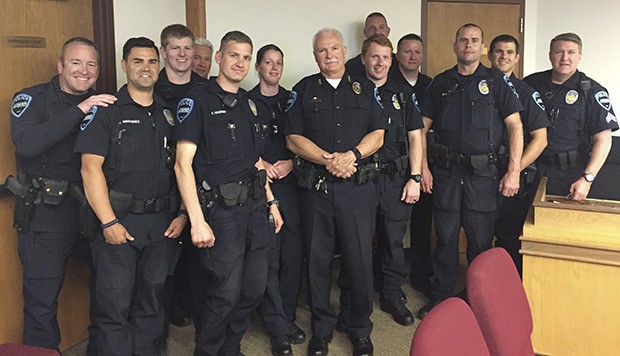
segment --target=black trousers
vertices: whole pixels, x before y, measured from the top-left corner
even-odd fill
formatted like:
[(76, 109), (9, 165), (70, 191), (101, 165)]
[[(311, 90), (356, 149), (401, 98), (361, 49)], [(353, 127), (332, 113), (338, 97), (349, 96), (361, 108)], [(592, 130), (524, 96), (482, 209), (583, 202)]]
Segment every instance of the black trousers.
[(265, 198), (257, 199), (250, 199), (245, 205), (226, 208), (217, 201), (208, 213), (207, 221), (213, 230), (216, 239), (214, 247), (201, 249), (195, 248), (192, 260), (192, 290), (197, 316), (195, 320), (196, 332), (196, 347), (194, 355), (238, 355), (242, 337), (249, 326), (251, 313), (257, 308), (264, 294), (267, 280), (269, 249), (274, 232), (268, 218)]
[(433, 195), (421, 192), (420, 197), (417, 203), (413, 205), (410, 223), (410, 241), (411, 267), (409, 279), (416, 287), (430, 290), (431, 279), (433, 275), (432, 264), (431, 241), (431, 236), (433, 216)]
[(280, 201), (280, 211), (285, 222), (279, 234), (272, 239), (266, 291), (260, 307), (265, 327), (271, 337), (284, 336), (288, 334), (288, 326), (296, 321), (296, 311), (301, 282), (301, 277), (303, 262), (303, 242), (301, 232), (301, 227), (299, 201), (299, 189), (297, 183), (292, 178), (286, 182), (270, 184), (275, 197)]
[(66, 265), (70, 255), (80, 239), (79, 231), (49, 232), (36, 231), (32, 228), (26, 233), (18, 233), (18, 251), (23, 270), (24, 327), (23, 334), (23, 343), (27, 345), (51, 349), (55, 349), (60, 345), (61, 337), (57, 321), (58, 303), (58, 298), (64, 279)]
[(433, 185), (435, 226), (437, 237), (437, 245), (433, 255), (433, 267), (434, 275), (432, 295), (432, 299), (443, 299), (453, 296), (458, 274), (458, 247), (460, 226), (463, 226), (467, 237), (467, 256), (469, 263), (479, 254), (491, 248), (494, 231), (497, 207), (499, 178), (495, 166), (489, 166), (480, 175), (474, 175), (467, 166), (454, 165), (451, 169), (444, 169), (440, 167), (434, 167), (433, 171), (434, 179)]
[(407, 204), (400, 200), (403, 189), (409, 176), (392, 179), (387, 175), (381, 175), (378, 181), (379, 203), (377, 211), (377, 234), (379, 238), (378, 251), (380, 260), (381, 288), (380, 292), (382, 301), (395, 302), (400, 300), (402, 292), (401, 287), (407, 280), (407, 273), (405, 269), (405, 261), (403, 247), (403, 240), (407, 227), (408, 220), (411, 215), (412, 205)]
[(327, 192), (314, 190), (305, 190), (302, 194), (302, 225), (304, 234), (309, 277), (309, 299), (312, 316), (312, 327), (314, 336), (331, 339), (336, 322), (336, 314), (330, 302), (332, 268), (336, 239), (340, 243), (342, 258), (342, 267), (351, 288), (351, 308), (349, 322), (347, 326), (350, 335), (354, 337), (370, 336), (372, 328), (370, 317), (372, 313), (373, 278), (372, 271), (372, 240), (375, 229), (375, 218), (377, 203), (376, 191), (373, 183), (369, 182), (362, 185), (356, 185), (352, 182), (327, 183)]
[(163, 304), (163, 294), (165, 281), (169, 270), (170, 250), (176, 244), (176, 240), (165, 238), (164, 233), (172, 219), (170, 213), (162, 212), (142, 215), (130, 214), (120, 221), (136, 240), (120, 245), (112, 245), (105, 242), (101, 233), (91, 243), (95, 276), (95, 285), (97, 305), (98, 351), (100, 355), (153, 355), (157, 354), (161, 337), (163, 332), (165, 315)]

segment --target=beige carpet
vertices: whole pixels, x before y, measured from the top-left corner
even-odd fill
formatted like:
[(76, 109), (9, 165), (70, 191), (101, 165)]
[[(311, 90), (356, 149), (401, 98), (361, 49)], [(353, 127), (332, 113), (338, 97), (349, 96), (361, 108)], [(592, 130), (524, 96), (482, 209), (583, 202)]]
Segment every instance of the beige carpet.
[[(404, 327), (394, 322), (390, 315), (380, 310), (379, 305), (379, 295), (375, 294), (374, 312), (371, 318), (374, 324), (373, 332), (371, 336), (375, 349), (374, 356), (387, 356), (408, 355), (412, 336), (420, 320), (416, 318), (414, 325)], [(254, 313), (251, 326), (244, 338), (242, 344), (242, 352), (247, 356), (266, 356), (271, 355), (271, 347), (269, 338), (262, 327), (262, 323), (258, 314)], [(168, 342), (168, 356), (193, 356), (194, 342), (194, 331), (193, 326), (182, 328), (171, 326)], [(301, 295), (297, 314), (298, 324), (307, 334), (308, 340), (302, 345), (293, 345), (293, 355), (307, 355), (307, 345), (311, 336), (310, 325), (310, 314), (304, 295)], [(330, 355), (337, 356), (352, 355), (352, 346), (346, 334), (342, 334), (335, 331), (333, 340), (329, 345)], [(425, 297), (420, 293), (412, 289), (410, 285), (406, 283), (403, 287), (408, 299), (407, 306), (415, 314), (426, 302)], [(86, 341), (64, 352), (62, 356), (85, 356)], [(335, 267), (332, 289), (332, 303), (337, 309), (339, 304), (338, 300), (339, 290), (335, 282), (338, 268)], [(465, 258), (461, 255), (461, 266), (457, 289), (459, 290), (464, 286)]]

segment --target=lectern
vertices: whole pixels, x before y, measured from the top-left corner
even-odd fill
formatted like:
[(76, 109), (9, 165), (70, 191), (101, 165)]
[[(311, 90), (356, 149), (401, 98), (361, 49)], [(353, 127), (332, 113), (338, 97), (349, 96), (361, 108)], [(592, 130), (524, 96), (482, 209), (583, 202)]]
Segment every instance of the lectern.
[(534, 330), (532, 337), (535, 353), (543, 355), (617, 355), (620, 349), (620, 201), (591, 199), (581, 202), (570, 201), (563, 197), (546, 194), (546, 178), (542, 178), (523, 230), (521, 252), (523, 256), (523, 282), (533, 315)]

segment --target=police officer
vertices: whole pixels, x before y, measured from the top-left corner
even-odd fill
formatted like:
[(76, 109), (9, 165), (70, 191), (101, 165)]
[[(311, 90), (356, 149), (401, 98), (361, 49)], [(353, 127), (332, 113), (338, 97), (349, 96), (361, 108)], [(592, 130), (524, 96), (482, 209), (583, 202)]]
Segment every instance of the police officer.
[[(434, 195), (433, 199), (437, 244), (433, 257), (434, 280), (431, 300), (419, 311), (418, 316), (423, 319), (429, 311), (443, 300), (453, 295), (458, 271), (458, 244), (460, 226), (464, 227), (467, 238), (467, 257), (470, 262), (480, 253), (490, 248), (492, 243), (499, 190), (505, 196), (512, 196), (518, 191), (521, 154), (523, 145), (523, 135), (519, 112), (523, 109), (507, 78), (498, 71), (484, 67), (480, 62), (483, 45), (483, 33), (479, 26), (469, 23), (460, 27), (456, 34), (453, 48), (457, 58), (457, 65), (437, 76), (427, 89), (421, 109), (426, 131), (432, 124), (436, 134), (435, 143), (429, 144), (430, 156), (434, 160), (431, 171), (421, 183), (425, 191)], [(496, 166), (498, 148), (501, 142), (504, 123), (508, 129), (509, 145), (509, 160), (507, 172), (500, 180)]]
[(64, 43), (57, 65), (58, 75), (53, 77), (50, 82), (21, 90), (15, 95), (11, 108), (11, 136), (16, 149), (17, 177), (23, 188), (30, 191), (30, 197), (16, 200), (16, 225), (18, 229), (18, 250), (23, 269), (24, 322), (23, 341), (25, 345), (56, 349), (61, 341), (57, 320), (57, 300), (64, 278), (64, 270), (69, 256), (80, 239), (78, 220), (78, 203), (73, 196), (67, 196), (68, 185), (80, 184), (80, 156), (73, 153), (79, 125), (85, 114), (95, 105), (106, 106), (115, 102), (116, 97), (106, 94), (94, 95), (92, 88), (96, 83), (99, 72), (99, 55), (95, 44), (89, 39), (77, 37), (70, 39)]
[(422, 150), (421, 135), (422, 121), (416, 103), (415, 94), (411, 94), (405, 101), (406, 90), (387, 75), (392, 62), (392, 44), (385, 36), (377, 35), (365, 40), (362, 47), (362, 60), (366, 69), (367, 77), (377, 86), (384, 110), (388, 118), (388, 124), (383, 146), (379, 151), (380, 175), (378, 181), (379, 205), (377, 211), (377, 234), (379, 238), (379, 245), (381, 285), (380, 294), (381, 309), (391, 314), (396, 322), (402, 325), (411, 325), (414, 321), (413, 316), (406, 306), (402, 298), (403, 292), (401, 287), (407, 279), (403, 247), (403, 238), (407, 228), (407, 222), (411, 214), (411, 206), (419, 201), (420, 193)]
[(587, 198), (591, 185), (604, 163), (611, 148), (611, 132), (618, 129), (617, 119), (613, 111), (607, 90), (577, 69), (582, 53), (582, 40), (576, 33), (563, 33), (554, 37), (550, 43), (549, 58), (552, 66), (551, 70), (535, 73), (523, 80), (541, 94), (550, 123), (548, 130), (548, 145), (538, 159), (538, 177), (547, 176), (547, 194), (567, 196), (573, 200), (579, 201)]
[(191, 271), (195, 306), (197, 310), (195, 355), (236, 355), (240, 353), (240, 342), (249, 324), (251, 314), (261, 301), (266, 286), (269, 247), (274, 231), (268, 215), (272, 216), (277, 234), (283, 224), (276, 201), (267, 183), (263, 165), (259, 156), (262, 144), (261, 129), (257, 119), (257, 106), (239, 86), (248, 72), (252, 54), (252, 40), (241, 31), (231, 31), (224, 35), (215, 57), (219, 67), (219, 77), (196, 86), (179, 103), (177, 113), (177, 158), (175, 169), (181, 195), (188, 212), (191, 224), (191, 240), (195, 246), (196, 262)]
[(260, 82), (248, 93), (258, 108), (260, 124), (262, 125), (265, 148), (262, 158), (272, 191), (279, 201), (286, 223), (277, 237), (272, 238), (269, 268), (266, 291), (260, 308), (265, 328), (271, 337), (272, 355), (283, 355), (292, 354), (291, 343), (298, 344), (303, 343), (306, 337), (304, 331), (295, 324), (297, 303), (299, 294), (303, 261), (303, 246), (299, 208), (299, 190), (296, 179), (297, 175), (293, 173), (293, 155), (286, 147), (284, 131), (285, 107), (290, 92), (279, 85), (284, 66), (282, 49), (273, 44), (268, 44), (257, 50), (256, 67)]
[(211, 42), (205, 38), (199, 37), (194, 39), (194, 57), (192, 63), (192, 70), (204, 78), (208, 78), (212, 63), (213, 46)]
[[(162, 30), (160, 36), (161, 45), (159, 49), (161, 56), (164, 60), (164, 67), (160, 72), (155, 87), (155, 93), (166, 101), (168, 108), (176, 109), (178, 102), (196, 83), (206, 80), (192, 70), (194, 51), (194, 36), (190, 29), (180, 24), (171, 24)], [(166, 325), (162, 342), (162, 348), (164, 348), (167, 340), (169, 323), (179, 327), (191, 326), (193, 309), (191, 298), (191, 284), (189, 280), (189, 232), (186, 228), (180, 237), (179, 242), (182, 246), (173, 249), (171, 257), (171, 271), (166, 283), (165, 293)]]
[[(366, 39), (374, 35), (382, 35), (388, 38), (391, 30), (387, 23), (387, 20), (383, 14), (379, 12), (373, 12), (366, 17), (363, 30), (364, 38)], [(361, 59), (362, 53), (350, 59), (346, 63), (346, 69), (348, 73), (363, 77), (367, 75)], [(392, 54), (392, 60), (394, 65), (390, 68), (390, 75), (398, 71), (398, 60), (394, 54)]]
[(344, 65), (346, 52), (341, 33), (335, 29), (326, 28), (317, 32), (313, 39), (313, 54), (321, 72), (307, 77), (296, 84), (291, 94), (287, 108), (288, 115), (286, 124), (287, 146), (304, 161), (300, 171), (299, 184), (304, 187), (302, 194), (302, 225), (306, 242), (306, 254), (309, 275), (310, 307), (312, 314), (313, 337), (308, 347), (308, 355), (326, 355), (336, 321), (336, 315), (329, 299), (331, 284), (331, 270), (336, 240), (341, 244), (343, 270), (351, 286), (351, 312), (347, 329), (352, 342), (354, 355), (372, 355), (374, 350), (370, 337), (372, 324), (369, 318), (372, 312), (372, 245), (377, 198), (371, 174), (375, 168), (368, 160), (382, 145), (386, 119), (382, 111), (374, 85), (367, 79), (346, 73)]
[[(410, 238), (411, 266), (409, 278), (413, 287), (430, 299), (431, 289), (432, 266), (431, 259), (431, 233), (433, 204), (431, 195), (422, 191), (419, 200), (412, 208), (410, 223)], [(405, 88), (408, 88), (406, 98), (411, 97), (410, 92), (414, 93), (418, 103), (423, 100), (425, 91), (432, 79), (428, 76), (420, 73), (420, 68), (424, 55), (424, 50), (422, 38), (416, 34), (411, 33), (405, 35), (398, 40), (396, 56), (398, 60), (398, 70), (391, 73), (391, 77)]]
[[(488, 56), (493, 67), (508, 76), (515, 88), (524, 110), (520, 112), (523, 127), (525, 148), (521, 159), (520, 168), (522, 172), (520, 183), (520, 190), (518, 194), (509, 198), (503, 196), (495, 228), (496, 246), (504, 248), (511, 256), (520, 275), (522, 268), (522, 259), (519, 253), (520, 245), (519, 237), (530, 206), (533, 200), (537, 187), (533, 182), (535, 174), (535, 166), (530, 166), (542, 152), (547, 143), (547, 127), (549, 123), (545, 114), (543, 102), (539, 93), (523, 82), (515, 77), (513, 71), (520, 58), (519, 53), (519, 44), (516, 38), (507, 34), (496, 36), (492, 41)], [(504, 144), (507, 145), (507, 138), (504, 136)]]
[(163, 287), (169, 269), (168, 256), (170, 247), (185, 225), (186, 218), (171, 213), (178, 208), (170, 207), (171, 167), (167, 162), (170, 157), (167, 149), (173, 139), (173, 115), (162, 100), (152, 93), (158, 76), (159, 60), (157, 48), (149, 38), (130, 38), (123, 47), (122, 67), (127, 76), (127, 84), (118, 91), (116, 104), (108, 108), (94, 106), (83, 119), (74, 152), (82, 153), (82, 174), (86, 197), (101, 223), (101, 229), (91, 242), (97, 303), (98, 351), (103, 355), (155, 355), (158, 351), (157, 341), (161, 336), (164, 324)]

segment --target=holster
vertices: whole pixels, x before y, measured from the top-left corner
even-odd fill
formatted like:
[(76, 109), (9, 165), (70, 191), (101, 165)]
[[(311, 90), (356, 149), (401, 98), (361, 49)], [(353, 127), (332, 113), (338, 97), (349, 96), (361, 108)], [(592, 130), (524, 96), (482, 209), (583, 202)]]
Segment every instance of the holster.
[(112, 208), (117, 218), (121, 219), (126, 217), (130, 211), (132, 204), (132, 194), (128, 193), (123, 193), (113, 190), (109, 190), (109, 200)]
[(306, 161), (301, 161), (298, 179), (298, 185), (303, 188), (309, 190), (313, 188), (318, 176), (317, 170), (315, 166), (310, 163)]
[(225, 207), (232, 207), (245, 204), (248, 196), (249, 188), (249, 184), (245, 184), (237, 182), (233, 182), (222, 184), (218, 187), (220, 200)]
[(251, 184), (252, 191), (251, 194), (254, 199), (259, 199), (265, 196), (266, 192), (265, 187), (267, 180), (266, 170), (262, 169), (257, 172)]
[(79, 226), (81, 234), (88, 239), (93, 239), (100, 227), (99, 222), (93, 210), (90, 206), (86, 197), (82, 186), (77, 184), (71, 184), (69, 187), (69, 193), (79, 202)]
[(28, 232), (30, 221), (33, 219), (36, 207), (41, 201), (39, 197), (39, 192), (31, 185), (25, 185), (16, 178), (12, 176), (8, 176), (2, 184), (3, 188), (14, 194), (16, 198), (15, 202), (13, 226), (20, 232), (24, 233)]
[(356, 173), (354, 178), (354, 182), (357, 186), (365, 183), (369, 181), (373, 181), (377, 178), (379, 171), (377, 163), (371, 163), (360, 167)]
[(429, 147), (431, 152), (430, 156), (434, 159), (432, 161), (436, 164), (446, 169), (450, 169), (452, 166), (452, 159), (453, 155), (449, 146), (436, 143), (429, 145)]
[(55, 179), (42, 177), (42, 178), (33, 179), (33, 186), (41, 192), (41, 201), (45, 204), (54, 206), (58, 205), (62, 201), (68, 190), (69, 182), (64, 180)]

